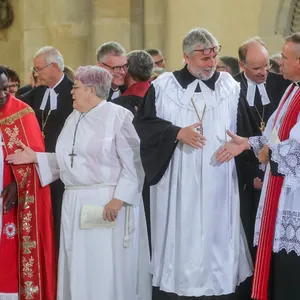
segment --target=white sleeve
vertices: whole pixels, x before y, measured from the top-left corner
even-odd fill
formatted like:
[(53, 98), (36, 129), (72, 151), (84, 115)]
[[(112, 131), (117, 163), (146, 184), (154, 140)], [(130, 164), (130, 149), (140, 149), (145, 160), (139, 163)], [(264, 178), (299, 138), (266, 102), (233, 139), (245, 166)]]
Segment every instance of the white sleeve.
[(300, 119), (292, 129), (290, 133), (289, 139), (279, 143), (270, 145), (270, 149), (272, 150), (271, 159), (278, 164), (278, 172), (285, 176), (284, 185), (285, 187), (289, 187), (292, 191), (300, 186)]
[(44, 186), (48, 185), (56, 180), (60, 178), (60, 172), (58, 164), (57, 165), (56, 154), (54, 153), (49, 153), (37, 152), (37, 162), (36, 166), (40, 181), (42, 186)]
[(114, 197), (123, 201), (129, 204), (135, 205), (139, 205), (142, 198), (141, 196), (144, 180), (144, 173), (141, 161), (140, 154), (140, 141), (138, 136), (132, 123), (133, 115), (129, 112), (125, 111), (126, 114), (124, 119), (117, 130), (116, 135), (116, 147), (121, 163), (123, 167), (115, 190)]

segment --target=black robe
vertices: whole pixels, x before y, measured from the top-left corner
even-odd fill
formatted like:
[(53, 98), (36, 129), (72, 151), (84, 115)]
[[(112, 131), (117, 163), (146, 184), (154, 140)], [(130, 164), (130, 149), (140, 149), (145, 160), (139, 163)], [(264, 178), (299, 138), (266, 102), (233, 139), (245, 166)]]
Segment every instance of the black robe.
[[(73, 101), (71, 93), (73, 82), (66, 74), (59, 85), (55, 87), (55, 91), (58, 95), (57, 100), (57, 109), (52, 111), (44, 128), (46, 152), (55, 152), (56, 141), (62, 129), (67, 118), (73, 110)], [(62, 198), (64, 190), (64, 186), (61, 180), (57, 180), (50, 185), (51, 189), (52, 208), (53, 212), (56, 244), (59, 245), (59, 244), (61, 213)], [(42, 111), (40, 108), (43, 98), (45, 92), (47, 87), (43, 86), (38, 86), (19, 98), (31, 106), (35, 112), (37, 118), (41, 128), (42, 128)], [(50, 106), (50, 102), (48, 99), (44, 114), (44, 121), (47, 116)]]
[[(249, 248), (253, 260), (255, 263), (256, 248), (253, 247), (254, 229), (257, 210), (261, 191), (254, 188), (253, 184), (254, 178), (258, 177), (263, 180), (264, 176), (264, 172), (259, 169), (259, 162), (258, 160), (252, 151), (246, 151), (237, 157), (236, 158), (236, 165), (239, 183), (240, 201), (240, 213)], [(234, 76), (234, 79), (241, 83), (241, 89), (239, 103), (239, 112), (237, 120), (237, 134), (244, 137), (258, 136), (262, 134), (260, 128), (260, 118), (255, 108), (255, 107), (250, 107), (247, 100), (247, 80), (243, 72)], [(288, 86), (291, 82), (283, 78), (283, 76), (273, 73), (269, 73), (267, 79), (265, 87), (270, 101), (271, 102), (264, 107), (264, 122), (266, 123), (277, 107), (283, 94)], [(251, 287), (251, 279), (248, 279), (248, 283), (243, 286), (239, 291), (238, 300), (246, 300), (250, 299)], [(261, 116), (262, 116), (263, 107), (258, 88), (256, 88), (255, 98), (254, 103)], [(245, 109), (241, 110), (242, 105)]]
[[(154, 185), (159, 182), (167, 169), (176, 147), (177, 143), (176, 138), (178, 133), (181, 128), (172, 124), (171, 122), (161, 119), (156, 116), (155, 96), (155, 89), (153, 85), (151, 85), (134, 119), (133, 123), (141, 140), (141, 157), (147, 181), (149, 185)], [(203, 297), (184, 297), (173, 294), (160, 291), (159, 288), (153, 288), (153, 300), (183, 300), (187, 299), (196, 300), (235, 300), (235, 294), (221, 296)], [(186, 68), (173, 73), (177, 80), (183, 88), (185, 88), (196, 79)], [(212, 78), (203, 82), (214, 91), (215, 83), (219, 76), (219, 72), (215, 72)], [(146, 211), (147, 223), (148, 228), (150, 228), (150, 222), (149, 217), (150, 213)], [(198, 84), (196, 91), (200, 91), (200, 87)], [(146, 208), (150, 209), (150, 205), (145, 204)]]

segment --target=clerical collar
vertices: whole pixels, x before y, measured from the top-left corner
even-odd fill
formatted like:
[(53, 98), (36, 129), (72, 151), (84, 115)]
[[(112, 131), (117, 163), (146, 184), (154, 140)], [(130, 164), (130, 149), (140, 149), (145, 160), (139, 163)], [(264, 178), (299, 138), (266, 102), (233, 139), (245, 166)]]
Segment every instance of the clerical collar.
[(58, 94), (56, 93), (55, 88), (63, 81), (65, 74), (64, 76), (64, 72), (62, 76), (60, 79), (53, 88), (48, 87), (45, 92), (44, 94), (40, 108), (40, 110), (44, 111), (46, 107), (48, 100), (49, 98), (50, 100), (50, 110), (48, 111), (56, 110), (57, 108), (57, 98)]
[[(173, 72), (173, 74), (181, 86), (185, 89), (186, 89), (188, 85), (196, 80), (200, 80), (199, 79), (190, 73), (186, 65), (183, 69)], [(215, 71), (213, 75), (210, 79), (206, 80), (201, 80), (204, 84), (206, 84), (210, 89), (214, 91), (215, 89), (215, 84), (220, 75), (220, 72)], [(198, 85), (196, 89), (196, 92), (200, 92), (201, 91), (199, 85)]]
[(246, 95), (249, 106), (254, 107), (255, 105), (254, 103), (255, 99), (256, 87), (258, 88), (261, 98), (262, 105), (266, 105), (270, 103), (270, 101), (265, 87), (265, 83), (262, 83), (258, 84), (252, 81), (247, 77), (245, 73), (243, 73), (247, 81), (247, 95)]
[(62, 82), (65, 76), (63, 72), (62, 78), (61, 76), (60, 80), (55, 84), (56, 85), (52, 88), (54, 89)]

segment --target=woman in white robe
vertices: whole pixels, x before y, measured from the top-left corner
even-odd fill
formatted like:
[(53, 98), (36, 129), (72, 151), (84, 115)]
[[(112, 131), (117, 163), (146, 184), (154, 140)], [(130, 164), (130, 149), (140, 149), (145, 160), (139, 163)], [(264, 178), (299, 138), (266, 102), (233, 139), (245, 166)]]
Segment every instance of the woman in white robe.
[[(151, 300), (151, 280), (149, 270), (149, 257), (146, 227), (141, 195), (144, 176), (140, 160), (139, 147), (139, 139), (132, 124), (132, 114), (127, 110), (117, 105), (105, 101), (111, 84), (111, 75), (105, 70), (99, 67), (88, 66), (79, 68), (76, 74), (75, 84), (72, 91), (75, 109), (66, 122), (57, 142), (55, 154), (34, 153), (30, 148), (25, 147), (23, 152), (9, 158), (12, 163), (36, 162), (37, 164), (42, 185), (46, 185), (60, 177), (66, 186), (62, 206), (61, 237), (59, 255), (58, 286), (57, 300), (99, 300)], [(104, 207), (103, 216), (104, 220), (116, 221), (116, 228), (102, 228), (96, 227), (82, 230), (81, 223), (82, 207), (89, 204), (93, 209)]]

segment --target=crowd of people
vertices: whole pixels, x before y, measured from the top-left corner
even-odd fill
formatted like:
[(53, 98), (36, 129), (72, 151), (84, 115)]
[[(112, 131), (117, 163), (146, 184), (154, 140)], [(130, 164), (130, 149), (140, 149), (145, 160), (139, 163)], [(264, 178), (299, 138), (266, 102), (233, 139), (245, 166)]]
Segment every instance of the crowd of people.
[(298, 281), (300, 274), (300, 206), (300, 139), (300, 34), (296, 33), (286, 38), (280, 55), (270, 57), (265, 43), (258, 37), (247, 39), (237, 50), (238, 57), (220, 56), (221, 44), (207, 29), (197, 28), (189, 31), (183, 39), (182, 48), (184, 63), (182, 69), (171, 72), (164, 71), (166, 60), (161, 51), (154, 49), (128, 51), (116, 42), (103, 43), (96, 51), (97, 64), (79, 67), (76, 71), (65, 65), (59, 49), (46, 45), (34, 54), (30, 84), (20, 87), (20, 77), (9, 67), (0, 65), (0, 135), (2, 143), (0, 150), (0, 228), (1, 300), (189, 300), (288, 300), (299, 300)]

